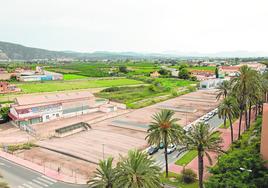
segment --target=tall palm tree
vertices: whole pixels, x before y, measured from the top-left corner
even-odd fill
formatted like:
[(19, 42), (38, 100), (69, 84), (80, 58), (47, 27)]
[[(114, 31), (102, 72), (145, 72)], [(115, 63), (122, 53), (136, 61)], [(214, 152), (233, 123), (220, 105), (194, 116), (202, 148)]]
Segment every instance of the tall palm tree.
[(161, 171), (160, 167), (157, 166), (151, 156), (148, 156), (146, 153), (135, 150), (133, 151), (130, 150), (127, 157), (122, 157), (121, 155), (121, 161), (117, 164), (116, 171), (116, 181), (115, 185), (116, 187), (137, 188), (153, 188), (160, 187), (161, 182), (160, 181), (160, 177)]
[(245, 111), (247, 103), (247, 100), (248, 90), (252, 73), (251, 69), (247, 66), (243, 66), (238, 70), (240, 71), (239, 76), (234, 78), (231, 81), (232, 86), (233, 84), (233, 92), (236, 96), (238, 104), (240, 104), (239, 107), (240, 112), (239, 117), (239, 128), (238, 137), (240, 138), (241, 133), (241, 129), (243, 113)]
[(228, 117), (230, 125), (231, 135), (231, 142), (233, 143), (234, 138), (233, 137), (233, 130), (232, 119), (237, 116), (239, 109), (238, 110), (238, 105), (236, 101), (233, 97), (226, 97), (221, 103), (219, 107), (219, 113), (220, 119), (223, 116)]
[(179, 120), (177, 118), (173, 118), (174, 114), (174, 112), (170, 110), (161, 110), (161, 112), (157, 113), (153, 116), (153, 122), (149, 125), (149, 129), (147, 130), (148, 134), (145, 139), (147, 139), (149, 144), (154, 145), (158, 145), (162, 142), (164, 144), (164, 148), (165, 152), (164, 151), (165, 157), (166, 173), (166, 177), (168, 177), (168, 165), (167, 148), (169, 144), (175, 144), (177, 141), (182, 132), (182, 128), (177, 124), (175, 123)]
[[(219, 100), (223, 97), (224, 99), (226, 98), (228, 94), (230, 94), (232, 88), (230, 82), (226, 80), (224, 80), (217, 88), (217, 94), (216, 99)], [(224, 121), (224, 126), (226, 129), (226, 115), (221, 116), (223, 117)]]
[(101, 160), (99, 163), (99, 168), (98, 166), (96, 173), (95, 171), (95, 175), (92, 180), (88, 181), (88, 184), (90, 188), (112, 188), (114, 184), (115, 178), (115, 169), (112, 167), (113, 159), (114, 158), (110, 157), (106, 160)]
[(218, 136), (219, 132), (217, 131), (212, 132), (210, 126), (204, 124), (204, 123), (200, 123), (195, 125), (191, 129), (184, 134), (184, 136), (181, 141), (183, 144), (183, 148), (182, 146), (179, 150), (180, 153), (191, 150), (196, 150), (198, 153), (198, 166), (199, 184), (199, 188), (203, 188), (203, 182), (204, 164), (203, 160), (205, 155), (207, 157), (210, 163), (211, 164), (212, 164), (212, 160), (208, 152), (214, 152), (218, 153), (223, 152), (221, 148), (222, 148), (221, 143), (222, 145), (222, 139)]
[(231, 85), (229, 81), (225, 80), (216, 88), (217, 90), (217, 94), (216, 99), (219, 100), (223, 97), (224, 98), (226, 98), (229, 93), (231, 90)]

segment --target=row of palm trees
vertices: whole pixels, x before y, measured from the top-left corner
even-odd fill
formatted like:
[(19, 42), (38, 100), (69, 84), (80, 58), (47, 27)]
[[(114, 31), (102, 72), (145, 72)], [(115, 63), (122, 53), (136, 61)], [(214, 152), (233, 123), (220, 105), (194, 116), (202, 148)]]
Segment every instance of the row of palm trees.
[[(157, 113), (153, 116), (153, 122), (149, 125), (148, 134), (146, 138), (149, 144), (156, 145), (164, 144), (165, 166), (165, 174), (168, 178), (168, 164), (167, 147), (172, 144), (179, 146), (177, 149), (182, 153), (188, 150), (195, 150), (198, 154), (198, 170), (199, 188), (203, 188), (204, 157), (207, 157), (209, 162), (212, 162), (209, 152), (222, 153), (222, 140), (219, 136), (219, 131), (211, 131), (210, 126), (200, 123), (195, 125), (190, 129), (186, 131), (180, 126), (177, 123), (178, 119), (174, 118), (174, 112), (169, 110), (162, 110), (161, 112)], [(241, 66), (239, 76), (229, 81), (225, 81), (219, 86), (218, 91), (217, 99), (224, 98), (219, 107), (219, 116), (224, 118), (224, 125), (226, 126), (227, 119), (229, 120), (231, 132), (231, 139), (233, 143), (233, 131), (232, 120), (237, 117), (239, 117), (239, 136), (240, 138), (242, 120), (243, 114), (245, 118), (246, 129), (250, 128), (251, 116), (251, 110), (253, 106), (255, 109), (255, 119), (262, 110), (262, 103), (268, 101), (268, 74), (261, 75), (246, 66)], [(109, 188), (114, 187), (152, 188), (156, 187), (160, 187), (160, 179), (159, 181), (160, 170), (155, 164), (154, 160), (146, 154), (138, 151), (130, 151), (127, 158), (121, 157), (120, 161), (114, 169), (112, 166), (112, 158), (110, 158), (105, 161), (101, 161), (95, 177), (89, 183), (90, 187), (105, 187)]]
[(255, 108), (255, 120), (257, 117), (257, 115), (261, 113), (263, 104), (268, 101), (268, 73), (260, 74), (256, 71), (251, 69), (247, 66), (243, 66), (240, 68), (240, 72), (238, 76), (234, 78), (229, 81), (225, 81), (219, 85), (218, 89), (218, 93), (216, 98), (219, 100), (223, 98), (223, 100), (219, 106), (219, 117), (224, 119), (224, 125), (226, 128), (226, 119), (228, 119), (230, 124), (231, 136), (231, 141), (234, 141), (232, 120), (239, 117), (239, 123), (238, 138), (240, 138), (242, 129), (242, 118), (244, 117), (245, 130), (249, 129), (251, 123), (252, 117), (252, 109)]

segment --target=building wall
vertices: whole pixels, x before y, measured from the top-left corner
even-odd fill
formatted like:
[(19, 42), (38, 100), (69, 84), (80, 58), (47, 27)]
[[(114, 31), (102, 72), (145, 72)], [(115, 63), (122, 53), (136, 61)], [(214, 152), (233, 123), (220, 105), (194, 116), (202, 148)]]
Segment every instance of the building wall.
[[(266, 103), (263, 108), (262, 125), (261, 142), (261, 154), (264, 160), (268, 160), (268, 103)], [(268, 167), (268, 163), (266, 163), (266, 167)]]

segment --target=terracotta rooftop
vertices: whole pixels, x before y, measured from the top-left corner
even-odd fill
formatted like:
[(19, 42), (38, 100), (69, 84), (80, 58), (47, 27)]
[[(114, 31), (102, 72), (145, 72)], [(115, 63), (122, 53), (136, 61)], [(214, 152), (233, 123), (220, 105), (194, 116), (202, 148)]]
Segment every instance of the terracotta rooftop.
[(86, 98), (90, 98), (95, 96), (91, 93), (86, 91), (81, 91), (83, 92), (75, 92), (65, 93), (51, 94), (43, 95), (29, 96), (25, 96), (17, 97), (16, 100), (16, 104), (21, 106), (22, 105), (32, 105), (46, 103), (54, 103), (63, 101), (68, 100), (72, 100)]
[(237, 70), (237, 71), (241, 68), (238, 66), (221, 66), (220, 68), (223, 70)]

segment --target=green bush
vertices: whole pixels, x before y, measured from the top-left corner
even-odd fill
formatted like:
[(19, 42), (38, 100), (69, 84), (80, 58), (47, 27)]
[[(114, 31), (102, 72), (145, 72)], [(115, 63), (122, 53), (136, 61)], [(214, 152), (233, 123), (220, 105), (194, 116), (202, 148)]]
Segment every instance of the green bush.
[(260, 148), (261, 126), (261, 119), (258, 119), (254, 125), (252, 125), (251, 129), (243, 134), (241, 139), (233, 144), (231, 148), (227, 153), (222, 155), (218, 160), (218, 164), (211, 168), (210, 169), (210, 173), (212, 174), (206, 183), (206, 188), (212, 188), (216, 187), (221, 188), (230, 187), (235, 188), (246, 187), (259, 188), (263, 188), (268, 187), (268, 170), (264, 166), (265, 160), (264, 162), (260, 154)]
[(0, 110), (0, 116), (2, 117), (3, 121), (8, 121), (9, 117), (8, 115), (10, 108), (11, 107), (2, 107)]
[(111, 87), (107, 88), (101, 91), (102, 92), (111, 92), (120, 91), (120, 88), (118, 87)]
[(188, 184), (195, 182), (195, 181), (197, 177), (197, 175), (193, 170), (189, 169), (183, 169), (181, 173), (181, 177), (180, 177), (182, 182)]
[(12, 153), (18, 150), (28, 150), (32, 148), (32, 147), (36, 147), (36, 145), (32, 143), (28, 142), (30, 143), (19, 144), (11, 145), (8, 146), (8, 151)]

